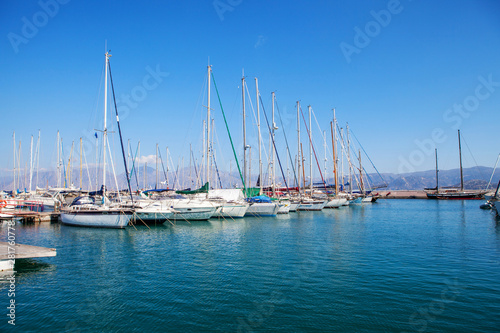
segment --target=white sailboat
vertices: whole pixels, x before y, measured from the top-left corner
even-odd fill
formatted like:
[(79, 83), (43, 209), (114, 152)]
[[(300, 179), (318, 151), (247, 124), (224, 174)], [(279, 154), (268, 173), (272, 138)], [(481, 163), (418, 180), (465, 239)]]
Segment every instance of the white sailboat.
[(94, 197), (86, 196), (76, 198), (70, 206), (61, 209), (61, 214), (60, 218), (62, 223), (67, 225), (91, 227), (122, 228), (127, 226), (133, 214), (133, 209), (122, 208), (118, 205), (112, 207), (106, 195), (106, 154), (107, 132), (107, 93), (109, 60), (110, 54), (106, 51), (105, 58), (105, 83), (104, 106), (103, 152), (103, 183), (100, 193), (101, 202), (97, 203)]

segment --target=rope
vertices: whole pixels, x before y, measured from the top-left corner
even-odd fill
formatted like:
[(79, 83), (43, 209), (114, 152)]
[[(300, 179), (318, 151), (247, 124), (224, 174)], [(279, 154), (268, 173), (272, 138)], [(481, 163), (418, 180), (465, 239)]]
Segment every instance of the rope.
[[(133, 198), (131, 188), (130, 179), (127, 167), (126, 157), (123, 142), (120, 123), (119, 122), (118, 112), (117, 108), (115, 95), (113, 82), (111, 72), (110, 63), (108, 59), (108, 66), (110, 77), (111, 86), (112, 90), (113, 100), (115, 108), (116, 119), (119, 132), (121, 147), (124, 164), (125, 169), (125, 173), (127, 177), (127, 181), (130, 197), (133, 204)], [(119, 188), (117, 188), (118, 192), (119, 194)]]
[(232, 139), (229, 129), (224, 111), (222, 105), (217, 86), (215, 81), (215, 77), (212, 71), (212, 78), (217, 95), (219, 103), (223, 116), (226, 128), (232, 148), (233, 152), (236, 162), (240, 177), (241, 180), (243, 185), (245, 196), (247, 192), (246, 188), (246, 185), (243, 178), (236, 153)]

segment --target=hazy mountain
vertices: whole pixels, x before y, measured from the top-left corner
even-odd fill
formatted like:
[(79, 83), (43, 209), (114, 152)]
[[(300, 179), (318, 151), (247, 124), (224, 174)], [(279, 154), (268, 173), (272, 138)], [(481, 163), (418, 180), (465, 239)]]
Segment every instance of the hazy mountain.
[[(432, 188), (436, 186), (435, 170), (398, 174), (389, 173), (381, 174), (368, 174), (370, 186), (378, 186), (387, 183), (387, 190), (422, 190), (426, 188)], [(133, 190), (139, 188), (154, 189), (158, 180), (158, 188), (167, 188), (166, 173), (161, 168), (157, 174), (155, 169), (151, 167), (146, 168), (142, 167), (132, 174), (131, 185)], [(489, 181), (494, 168), (488, 167), (476, 167), (463, 169), (464, 179), (464, 188), (469, 189), (484, 189)], [(189, 167), (178, 171), (179, 177), (176, 177), (173, 171), (168, 171), (168, 188), (197, 188), (202, 182), (197, 181), (193, 171), (190, 172)], [(439, 175), (439, 187), (460, 186), (460, 173), (458, 168), (451, 170), (440, 170)], [(217, 179), (217, 187), (231, 188), (237, 186), (241, 186), (241, 181), (238, 172), (219, 172)], [(102, 170), (89, 169), (82, 169), (82, 188), (94, 190), (96, 187), (95, 178), (96, 172), (99, 176), (98, 187), (101, 185)], [(53, 187), (57, 185), (56, 171), (45, 171), (38, 174), (38, 186), (44, 188), (48, 185)], [(13, 176), (9, 175), (0, 178), (0, 188), (10, 191), (13, 187)], [(71, 178), (75, 187), (80, 187), (80, 170), (76, 168), (72, 170)], [(116, 179), (119, 188), (123, 189), (127, 188), (127, 181), (124, 173), (117, 175)], [(20, 189), (29, 188), (29, 176), (22, 174), (18, 180)], [(107, 184), (110, 189), (116, 189), (115, 180), (112, 172), (107, 172)], [(492, 179), (490, 188), (495, 188), (500, 178), (500, 170), (497, 170)], [(256, 186), (257, 175), (253, 174), (251, 183), (246, 186)], [(284, 183), (281, 176), (277, 174), (277, 182), (283, 187)], [(295, 186), (292, 175), (287, 185)], [(32, 180), (32, 190), (36, 184), (36, 173)], [(332, 177), (326, 179), (327, 184), (333, 184)], [(64, 173), (60, 184), (64, 187)], [(268, 179), (265, 175), (264, 184), (268, 184)], [(353, 180), (353, 189), (358, 187)], [(315, 179), (315, 183), (322, 180)]]

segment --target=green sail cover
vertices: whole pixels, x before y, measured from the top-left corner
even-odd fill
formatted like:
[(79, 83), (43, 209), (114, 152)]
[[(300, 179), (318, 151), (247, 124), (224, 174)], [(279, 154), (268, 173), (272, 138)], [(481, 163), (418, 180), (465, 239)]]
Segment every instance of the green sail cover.
[(185, 191), (179, 190), (181, 191), (176, 191), (177, 194), (193, 194), (204, 193), (208, 193), (209, 189), (209, 184), (208, 182), (200, 188), (195, 190)]
[(246, 188), (246, 197), (249, 198), (257, 196), (260, 194), (260, 188), (253, 188), (250, 187)]

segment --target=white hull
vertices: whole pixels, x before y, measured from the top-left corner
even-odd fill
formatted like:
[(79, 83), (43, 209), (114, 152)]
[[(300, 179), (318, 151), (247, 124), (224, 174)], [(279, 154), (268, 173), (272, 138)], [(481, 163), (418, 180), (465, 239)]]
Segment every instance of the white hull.
[(302, 201), (299, 206), (297, 210), (302, 211), (321, 211), (325, 206), (327, 202), (326, 200), (324, 201)]
[(325, 206), (325, 208), (338, 208), (344, 205), (349, 201), (345, 198), (332, 198), (334, 199), (330, 199)]
[(290, 207), (289, 212), (296, 212), (300, 204), (299, 202), (290, 202)]
[(244, 217), (246, 212), (247, 212), (249, 205), (247, 204), (236, 204), (226, 203), (219, 207), (213, 217), (226, 217), (239, 218)]
[(215, 214), (217, 207), (189, 207), (191, 208), (183, 207), (174, 207), (176, 212), (172, 215), (172, 219), (180, 221), (187, 220), (207, 220), (211, 218)]
[(101, 211), (91, 211), (87, 212), (83, 211), (62, 211), (60, 217), (63, 224), (74, 226), (92, 227), (113, 228), (125, 228), (128, 224), (132, 216), (132, 213), (124, 213), (118, 210), (105, 210)]
[(280, 202), (278, 205), (279, 208), (277, 214), (289, 214), (291, 205), (289, 202)]
[(271, 203), (252, 203), (246, 212), (245, 216), (254, 216), (258, 217), (265, 216), (276, 216), (279, 208), (277, 204)]

